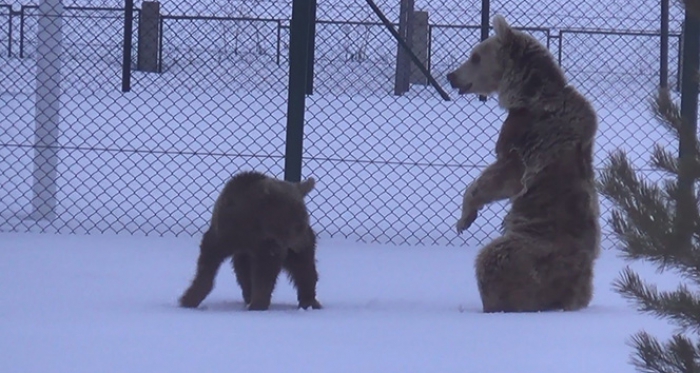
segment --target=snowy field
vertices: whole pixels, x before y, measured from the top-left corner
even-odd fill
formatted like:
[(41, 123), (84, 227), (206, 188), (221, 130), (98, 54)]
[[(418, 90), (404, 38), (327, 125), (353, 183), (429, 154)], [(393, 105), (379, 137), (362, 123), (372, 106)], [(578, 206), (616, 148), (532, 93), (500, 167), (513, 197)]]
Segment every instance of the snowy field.
[[(240, 293), (229, 265), (222, 265), (214, 290), (197, 310), (177, 308), (176, 300), (193, 276), (199, 237), (178, 238), (102, 235), (83, 236), (22, 233), (0, 233), (0, 283), (5, 284), (0, 296), (0, 371), (8, 373), (179, 372), (326, 372), (343, 373), (372, 372), (437, 372), (546, 373), (635, 372), (628, 361), (632, 349), (626, 344), (633, 333), (643, 330), (665, 339), (673, 329), (665, 322), (638, 313), (609, 286), (624, 266), (608, 241), (596, 268), (595, 295), (589, 308), (575, 313), (554, 312), (525, 314), (483, 314), (474, 277), (473, 262), (477, 248), (428, 246), (420, 247), (395, 247), (355, 243), (345, 240), (320, 240), (318, 252), (318, 296), (325, 309), (314, 311), (296, 310), (296, 294), (286, 278), (280, 275), (269, 312), (245, 312)], [(657, 276), (652, 268), (638, 264), (632, 267), (665, 289), (677, 285), (669, 276)]]
[[(433, 89), (415, 86), (403, 97), (392, 96), (396, 46), (383, 26), (368, 24), (351, 26), (320, 22), (317, 26), (314, 94), (307, 98), (302, 177), (314, 176), (318, 182), (308, 201), (313, 226), (319, 234), (318, 267), (320, 274), (318, 293), (323, 311), (296, 311), (295, 292), (283, 276), (279, 279), (270, 312), (246, 312), (230, 266), (222, 266), (214, 290), (198, 310), (180, 309), (175, 302), (193, 276), (201, 234), (209, 220), (214, 200), (226, 179), (242, 169), (257, 169), (282, 178), (284, 164), (288, 60), (288, 23), (268, 22), (165, 20), (163, 32), (163, 74), (133, 72), (131, 92), (121, 93), (122, 17), (108, 10), (96, 18), (67, 18), (60, 112), (56, 220), (29, 221), (33, 199), (36, 18), (29, 10), (25, 22), (24, 58), (19, 58), (19, 18), (0, 5), (0, 284), (0, 373), (167, 372), (425, 372), (454, 373), (631, 372), (629, 337), (642, 329), (664, 339), (672, 330), (668, 323), (638, 313), (610, 288), (625, 264), (617, 256), (614, 240), (606, 236), (596, 270), (594, 298), (589, 308), (574, 313), (482, 314), (472, 266), (479, 247), (497, 235), (506, 204), (490, 205), (462, 237), (453, 231), (463, 189), (494, 158), (491, 153), (504, 113), (491, 98), (486, 103), (450, 92), (444, 74), (459, 63), (479, 37), (480, 2), (416, 0), (416, 9), (429, 11), (431, 25), (431, 72), (453, 100), (443, 102)], [(560, 61), (570, 81), (592, 100), (600, 119), (595, 161), (599, 168), (610, 151), (621, 147), (644, 176), (658, 181), (659, 175), (647, 169), (653, 145), (675, 146), (649, 112), (648, 100), (658, 83), (659, 50), (657, 1), (591, 0), (581, 3), (559, 0), (525, 4), (511, 0), (491, 1), (491, 14), (501, 13), (516, 26), (541, 28), (532, 32)], [(161, 2), (162, 13), (284, 19), (291, 15), (291, 0)], [(319, 0), (318, 17), (326, 21), (378, 22), (364, 1)], [(671, 11), (669, 82), (676, 83), (680, 11), (674, 4)], [(664, 289), (677, 285), (671, 277), (655, 274), (652, 267), (637, 263), (632, 267)], [(69, 0), (63, 5), (121, 7), (124, 2), (113, 0)], [(394, 21), (398, 5), (384, 0), (376, 3)], [(626, 34), (582, 33), (578, 30), (632, 30)], [(608, 202), (602, 199), (602, 230), (607, 233)], [(33, 1), (9, 1), (16, 11)], [(367, 58), (348, 62), (358, 52)], [(4, 31), (13, 28), (12, 43)]]

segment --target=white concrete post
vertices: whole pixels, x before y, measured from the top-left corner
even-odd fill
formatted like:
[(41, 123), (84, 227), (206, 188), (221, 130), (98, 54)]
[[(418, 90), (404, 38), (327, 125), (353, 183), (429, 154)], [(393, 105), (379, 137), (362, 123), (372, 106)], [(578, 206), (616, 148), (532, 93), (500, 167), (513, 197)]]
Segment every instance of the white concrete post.
[(35, 153), (34, 157), (32, 213), (30, 217), (35, 220), (46, 219), (50, 220), (55, 218), (55, 209), (57, 204), (56, 195), (57, 190), (56, 186), (58, 157), (57, 152), (60, 115), (59, 116), (61, 88), (62, 20), (63, 6), (60, 0), (41, 0), (39, 7), (37, 56), (35, 121)]

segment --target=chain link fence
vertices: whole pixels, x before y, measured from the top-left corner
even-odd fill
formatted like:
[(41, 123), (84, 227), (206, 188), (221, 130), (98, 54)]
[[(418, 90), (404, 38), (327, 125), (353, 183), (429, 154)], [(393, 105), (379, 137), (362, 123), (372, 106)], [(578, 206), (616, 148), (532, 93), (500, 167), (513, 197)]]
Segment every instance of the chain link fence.
[[(154, 3), (83, 0), (67, 2), (46, 1), (0, 4), (0, 231), (199, 235), (207, 224), (218, 191), (233, 173), (250, 168), (283, 178), (288, 89), (291, 0), (233, 0)], [(306, 98), (302, 174), (318, 178), (317, 192), (308, 199), (314, 224), (321, 236), (400, 244), (478, 245), (496, 234), (507, 204), (494, 204), (486, 209), (468, 232), (458, 237), (454, 230), (463, 190), (493, 158), (491, 153), (504, 113), (491, 97), (485, 101), (450, 92), (451, 101), (444, 101), (419, 72), (397, 69), (398, 43), (363, 0), (317, 0), (313, 68), (313, 93)], [(645, 0), (631, 8), (626, 0), (573, 3), (561, 0), (533, 1), (491, 0), (487, 19), (502, 13), (513, 26), (530, 33), (549, 48), (573, 84), (591, 99), (600, 117), (596, 162), (600, 165), (612, 148), (624, 148), (639, 169), (646, 169), (652, 144), (675, 145), (656, 123), (647, 103), (659, 84), (661, 39), (659, 3)], [(441, 86), (447, 88), (446, 73), (461, 63), (482, 36), (482, 1), (414, 1), (412, 49)], [(669, 20), (667, 82), (675, 88), (678, 81), (682, 11), (672, 3)], [(376, 3), (395, 28), (399, 28), (400, 0), (382, 0)], [(402, 90), (398, 75), (410, 81)], [(603, 219), (607, 218), (607, 201), (603, 201)]]

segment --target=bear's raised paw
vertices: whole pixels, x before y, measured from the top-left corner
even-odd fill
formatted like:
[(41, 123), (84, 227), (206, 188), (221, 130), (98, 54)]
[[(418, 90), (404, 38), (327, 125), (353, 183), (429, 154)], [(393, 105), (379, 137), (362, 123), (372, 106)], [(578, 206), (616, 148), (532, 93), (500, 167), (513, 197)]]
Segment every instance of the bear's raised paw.
[(460, 218), (456, 224), (456, 230), (459, 235), (461, 235), (463, 231), (469, 228), (475, 220), (478, 215), (478, 211), (474, 211), (465, 217)]

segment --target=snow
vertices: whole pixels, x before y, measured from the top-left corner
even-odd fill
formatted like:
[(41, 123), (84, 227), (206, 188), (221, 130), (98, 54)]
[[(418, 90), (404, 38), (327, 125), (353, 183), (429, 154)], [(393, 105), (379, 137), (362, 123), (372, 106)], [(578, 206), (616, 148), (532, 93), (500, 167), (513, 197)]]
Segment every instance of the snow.
[[(596, 267), (595, 294), (590, 307), (581, 311), (516, 314), (482, 314), (474, 276), (473, 263), (478, 247), (410, 246), (399, 247), (357, 243), (341, 239), (321, 239), (318, 246), (319, 300), (325, 306), (323, 310), (305, 311), (295, 309), (295, 292), (284, 276), (280, 276), (269, 312), (250, 312), (243, 309), (242, 298), (229, 265), (222, 265), (213, 291), (197, 310), (179, 308), (175, 302), (194, 274), (199, 237), (145, 237), (137, 235), (62, 235), (27, 233), (0, 233), (0, 305), (0, 371), (9, 373), (156, 372), (351, 372), (521, 372), (634, 372), (628, 360), (633, 348), (627, 345), (631, 334), (643, 329), (664, 339), (672, 329), (667, 323), (638, 313), (609, 287), (624, 266), (608, 240)], [(656, 275), (650, 266), (635, 264), (634, 269), (660, 283), (661, 289), (675, 285), (671, 277)]]
[[(19, 16), (0, 6), (0, 232), (0, 372), (294, 372), (519, 372), (631, 372), (629, 336), (642, 329), (663, 338), (673, 331), (666, 321), (640, 314), (609, 286), (625, 265), (616, 255), (614, 239), (606, 235), (596, 269), (595, 296), (589, 308), (572, 313), (482, 314), (472, 266), (478, 249), (496, 235), (506, 204), (490, 205), (465, 235), (457, 236), (453, 228), (463, 187), (492, 159), (491, 149), (504, 114), (491, 99), (485, 103), (449, 92), (453, 101), (443, 102), (432, 88), (413, 87), (404, 97), (392, 96), (396, 43), (378, 21), (362, 0), (319, 0), (313, 95), (307, 98), (303, 175), (317, 177), (318, 185), (308, 202), (318, 236), (319, 298), (325, 308), (316, 312), (295, 309), (295, 292), (283, 276), (278, 283), (270, 312), (246, 312), (229, 266), (222, 267), (214, 290), (198, 310), (180, 309), (175, 302), (194, 274), (200, 236), (209, 218), (216, 193), (231, 174), (241, 169), (258, 169), (281, 177), (283, 170), (286, 101), (290, 0), (161, 2), (162, 14), (279, 18), (283, 20), (253, 21), (164, 19), (163, 74), (133, 72), (131, 92), (121, 94), (122, 12), (96, 11), (91, 18), (73, 18), (75, 11), (67, 11), (63, 32), (67, 41), (62, 84), (57, 219), (51, 222), (26, 220), (32, 208), (36, 16), (27, 9), (23, 60), (19, 57)], [(512, 25), (543, 28), (530, 32), (550, 48), (571, 81), (593, 102), (600, 119), (595, 161), (600, 168), (609, 151), (622, 147), (643, 176), (659, 179), (647, 166), (653, 144), (673, 146), (673, 139), (659, 129), (645, 101), (657, 86), (659, 52), (657, 1), (640, 2), (589, 0), (583, 3), (555, 0), (529, 5), (493, 0), (490, 13), (503, 13)], [(480, 12), (473, 2), (416, 0), (416, 8), (431, 13), (431, 74), (446, 88), (445, 72), (457, 65), (479, 37)], [(677, 83), (679, 8), (671, 6), (669, 82)], [(661, 288), (675, 287), (674, 279), (640, 263), (633, 265), (643, 277), (658, 280)], [(118, 0), (68, 0), (65, 6), (124, 6)], [(580, 28), (600, 30), (620, 29), (642, 31), (623, 35), (579, 33)], [(398, 7), (387, 1), (376, 1), (389, 18), (395, 20)], [(609, 200), (601, 199), (603, 233), (608, 233)], [(347, 61), (348, 53), (365, 52), (365, 61)], [(343, 19), (366, 23), (351, 27), (331, 22)], [(37, 1), (9, 1), (15, 10)]]

